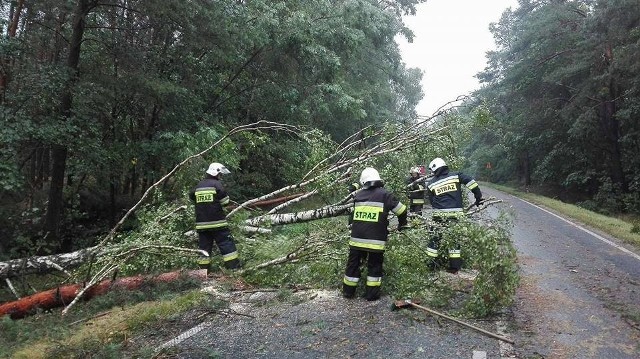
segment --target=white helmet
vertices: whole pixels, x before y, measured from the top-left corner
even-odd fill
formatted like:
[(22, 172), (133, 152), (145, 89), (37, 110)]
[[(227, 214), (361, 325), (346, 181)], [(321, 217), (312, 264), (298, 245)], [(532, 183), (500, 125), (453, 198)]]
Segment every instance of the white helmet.
[(434, 172), (438, 169), (442, 167), (446, 166), (446, 165), (445, 161), (441, 158), (436, 158), (430, 162), (429, 166), (430, 170)]
[(217, 176), (220, 174), (229, 174), (231, 173), (225, 166), (220, 163), (211, 163), (208, 168), (206, 172), (208, 174), (212, 176)]
[(368, 182), (381, 181), (382, 181), (379, 174), (377, 170), (371, 167), (366, 167), (362, 172), (360, 178), (360, 183), (363, 185)]
[(415, 173), (419, 174), (420, 172), (420, 168), (418, 167), (413, 167), (410, 169), (410, 173)]

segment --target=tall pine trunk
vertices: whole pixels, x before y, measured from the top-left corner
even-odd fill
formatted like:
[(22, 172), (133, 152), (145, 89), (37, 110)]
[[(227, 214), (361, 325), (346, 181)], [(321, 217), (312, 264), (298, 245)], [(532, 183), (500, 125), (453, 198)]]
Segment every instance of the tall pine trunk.
[(606, 86), (608, 93), (604, 99), (600, 101), (599, 110), (599, 120), (606, 140), (608, 144), (609, 160), (608, 166), (609, 176), (615, 186), (623, 193), (629, 193), (629, 186), (624, 174), (622, 154), (622, 150), (620, 140), (620, 125), (616, 115), (617, 108), (616, 101), (620, 93), (615, 80), (611, 74), (614, 71), (611, 68), (613, 61), (613, 51), (610, 43), (605, 44), (605, 50), (603, 55), (605, 70), (610, 73), (610, 78)]
[[(47, 235), (47, 240), (52, 243), (60, 243), (60, 247), (61, 251), (71, 251), (73, 244), (72, 239), (64, 236), (64, 240), (60, 242), (61, 235), (59, 225), (61, 221), (64, 201), (63, 194), (68, 149), (66, 144), (60, 143), (52, 144), (51, 151), (52, 157), (51, 178), (45, 224), (45, 228)], [(61, 121), (67, 121), (71, 115), (73, 98), (73, 89), (78, 77), (78, 68), (82, 41), (85, 28), (85, 20), (90, 8), (90, 0), (78, 0), (74, 11), (72, 23), (72, 34), (69, 44), (69, 51), (66, 65), (69, 71), (69, 77), (66, 85), (62, 92), (59, 110)]]
[[(18, 25), (20, 21), (20, 16), (24, 6), (24, 0), (20, 0), (11, 5), (11, 9), (9, 17), (7, 33), (7, 38), (15, 38), (17, 33)], [(1, 60), (2, 63), (0, 67), (3, 69), (0, 74), (0, 102), (4, 102), (6, 88), (8, 84), (9, 80), (9, 75), (10, 69), (12, 66), (13, 59), (9, 58), (5, 58), (4, 55)]]

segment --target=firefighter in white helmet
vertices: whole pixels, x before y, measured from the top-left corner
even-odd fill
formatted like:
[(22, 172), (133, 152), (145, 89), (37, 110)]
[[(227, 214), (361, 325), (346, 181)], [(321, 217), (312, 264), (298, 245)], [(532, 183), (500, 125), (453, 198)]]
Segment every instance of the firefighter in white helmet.
[[(473, 194), (475, 198), (475, 204), (479, 206), (482, 200), (482, 194), (477, 182), (471, 177), (462, 173), (450, 172), (446, 162), (441, 158), (436, 158), (429, 163), (429, 169), (433, 172), (433, 176), (427, 183), (427, 191), (431, 205), (433, 208), (433, 220), (441, 227), (447, 225), (463, 216), (463, 200), (462, 185), (465, 185)], [(431, 237), (427, 250), (429, 257), (428, 263), (429, 267), (433, 269), (437, 268), (441, 265), (439, 247), (442, 236), (441, 229), (436, 228), (435, 234)], [(456, 274), (462, 265), (461, 250), (459, 243), (454, 243), (452, 247), (448, 249), (448, 271)]]
[(347, 298), (354, 298), (361, 274), (361, 264), (367, 259), (367, 273), (365, 298), (370, 301), (379, 299), (381, 292), (381, 287), (383, 272), (383, 257), (388, 235), (388, 213), (393, 212), (398, 218), (398, 229), (401, 230), (407, 227), (407, 208), (390, 192), (386, 190), (377, 170), (371, 167), (363, 169), (360, 179), (361, 189), (355, 194), (353, 212), (351, 234), (349, 245), (349, 254), (346, 265), (345, 275), (343, 281), (343, 296)]
[(226, 268), (233, 269), (239, 268), (241, 265), (235, 243), (227, 224), (226, 215), (224, 208), (230, 204), (230, 200), (222, 184), (222, 175), (230, 174), (230, 172), (225, 166), (220, 163), (215, 162), (210, 164), (205, 173), (205, 178), (198, 183), (190, 193), (191, 200), (195, 202), (196, 230), (199, 236), (199, 249), (207, 252), (210, 256), (202, 256), (197, 260), (200, 268), (209, 270), (211, 262), (211, 256), (214, 242), (219, 250)]
[(411, 213), (415, 213), (421, 215), (425, 201), (425, 186), (424, 179), (421, 180), (420, 171), (420, 167), (412, 167), (410, 170), (410, 176), (406, 179), (407, 191), (408, 191), (407, 195), (409, 199), (409, 209)]

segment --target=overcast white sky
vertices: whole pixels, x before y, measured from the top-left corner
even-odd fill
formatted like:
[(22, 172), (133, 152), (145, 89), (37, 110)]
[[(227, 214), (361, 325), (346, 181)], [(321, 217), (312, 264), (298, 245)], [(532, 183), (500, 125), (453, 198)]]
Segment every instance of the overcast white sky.
[(483, 70), (486, 64), (485, 52), (496, 48), (492, 36), (488, 28), (491, 22), (497, 22), (505, 8), (517, 8), (517, 0), (430, 0), (419, 5), (416, 15), (405, 17), (404, 22), (416, 34), (412, 44), (401, 38), (397, 38), (404, 61), (408, 67), (420, 68), (424, 72), (422, 86), (424, 97), (416, 109), (419, 115), (430, 116), (441, 106), (461, 95), (465, 95), (481, 86), (473, 75)]

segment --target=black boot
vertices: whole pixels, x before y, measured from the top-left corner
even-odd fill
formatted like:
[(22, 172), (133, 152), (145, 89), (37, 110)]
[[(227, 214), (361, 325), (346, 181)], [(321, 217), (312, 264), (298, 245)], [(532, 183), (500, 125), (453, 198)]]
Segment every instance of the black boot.
[(241, 269), (243, 265), (242, 266), (242, 262), (238, 259), (234, 259), (229, 261), (224, 262), (225, 268), (234, 270)]
[(374, 301), (379, 299), (381, 294), (381, 290), (379, 286), (367, 286), (366, 289), (366, 293), (365, 297), (367, 301)]
[(211, 261), (209, 257), (202, 257), (198, 259), (198, 265), (200, 269), (204, 269), (207, 271), (207, 275), (209, 274), (210, 270)]
[(356, 289), (358, 287), (352, 286), (348, 286), (350, 285), (343, 284), (342, 293), (344, 298), (351, 299), (355, 297)]
[(436, 271), (440, 269), (440, 266), (437, 259), (435, 258), (429, 258), (426, 263), (427, 267), (429, 270), (430, 271)]
[(449, 258), (448, 269), (446, 270), (450, 273), (456, 274), (461, 268), (463, 263), (462, 259), (458, 257), (459, 258)]

